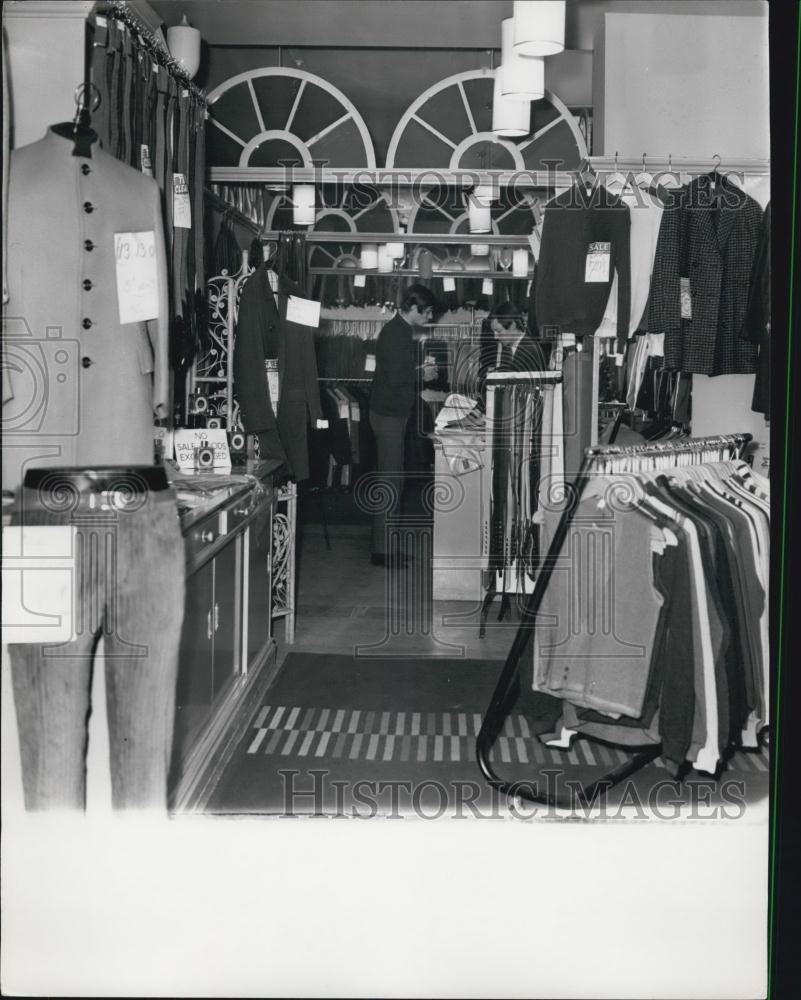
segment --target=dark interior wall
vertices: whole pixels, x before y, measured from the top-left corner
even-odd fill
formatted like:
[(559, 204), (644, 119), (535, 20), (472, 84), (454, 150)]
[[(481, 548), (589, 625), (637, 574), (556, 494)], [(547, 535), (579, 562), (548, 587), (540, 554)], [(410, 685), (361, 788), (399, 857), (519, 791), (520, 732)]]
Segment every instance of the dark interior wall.
[(300, 69), (321, 77), (342, 91), (353, 103), (364, 119), (374, 145), (377, 163), (383, 165), (394, 128), (408, 107), (424, 90), (448, 76), (490, 66), (490, 55), (487, 51), (370, 49), (280, 49), (256, 47), (210, 47), (204, 77), (197, 80), (209, 92), (231, 77), (248, 70), (272, 66)]

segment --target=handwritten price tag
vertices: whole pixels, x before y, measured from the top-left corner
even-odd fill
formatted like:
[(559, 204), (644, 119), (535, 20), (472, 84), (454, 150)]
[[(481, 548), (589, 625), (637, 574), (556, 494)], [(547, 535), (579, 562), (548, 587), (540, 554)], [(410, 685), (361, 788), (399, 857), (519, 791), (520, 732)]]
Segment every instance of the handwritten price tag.
[(611, 242), (595, 242), (589, 244), (585, 264), (585, 283), (608, 283), (610, 276)]
[(155, 235), (153, 231), (114, 233), (118, 306), (121, 324), (140, 322), (157, 318), (159, 313), (158, 294), (158, 274), (156, 256)]
[(191, 219), (191, 211), (188, 184), (185, 175), (179, 173), (173, 174), (173, 224), (175, 228), (191, 228), (192, 224)]

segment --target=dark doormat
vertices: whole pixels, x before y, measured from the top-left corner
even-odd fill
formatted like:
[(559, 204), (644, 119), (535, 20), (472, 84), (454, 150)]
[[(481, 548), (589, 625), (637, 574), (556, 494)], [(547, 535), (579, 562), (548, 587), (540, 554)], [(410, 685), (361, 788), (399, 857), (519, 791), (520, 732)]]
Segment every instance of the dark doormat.
[[(290, 652), (206, 806), (206, 812), (217, 814), (311, 815), (364, 817), (402, 815), (436, 818), (446, 815), (496, 817), (505, 813), (506, 799), (490, 789), (476, 762), (475, 740), (503, 664), (499, 661), (429, 658), (389, 660)], [(494, 767), (506, 780), (531, 782), (540, 790), (570, 791), (569, 781), (587, 785), (630, 758), (628, 751), (580, 739), (568, 751), (547, 748), (536, 735), (550, 731), (562, 705), (554, 698), (529, 692), (518, 698), (490, 755)], [(660, 815), (698, 801), (707, 809), (727, 807), (727, 817), (737, 811), (737, 799), (752, 801), (768, 793), (767, 752), (734, 755), (720, 780), (697, 776), (678, 785), (658, 760), (610, 792), (606, 808), (661, 809)], [(535, 807), (527, 805), (519, 814), (532, 815)]]

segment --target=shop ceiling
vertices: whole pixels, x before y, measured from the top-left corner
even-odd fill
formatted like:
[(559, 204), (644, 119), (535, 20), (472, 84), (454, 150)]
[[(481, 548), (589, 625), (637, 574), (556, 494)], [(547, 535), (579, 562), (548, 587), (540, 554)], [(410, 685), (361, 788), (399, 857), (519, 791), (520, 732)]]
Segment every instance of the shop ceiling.
[[(150, 0), (150, 4), (168, 26), (179, 22), (185, 13), (209, 46), (286, 46), (337, 48), (372, 47), (395, 48), (479, 49), (500, 48), (500, 21), (512, 14), (512, 0), (334, 0)], [(660, 13), (704, 14), (754, 16), (764, 14), (764, 0), (634, 0), (569, 0), (567, 6), (566, 49), (592, 51), (596, 27), (605, 12), (652, 12), (658, 6)], [(447, 75), (447, 66), (443, 66), (443, 76)]]

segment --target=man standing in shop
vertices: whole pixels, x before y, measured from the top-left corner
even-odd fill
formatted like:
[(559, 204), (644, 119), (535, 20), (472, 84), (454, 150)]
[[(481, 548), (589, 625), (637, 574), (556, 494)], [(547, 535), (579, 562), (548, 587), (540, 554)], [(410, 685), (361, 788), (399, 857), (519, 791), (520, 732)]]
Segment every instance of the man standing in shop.
[[(398, 314), (380, 330), (376, 346), (376, 365), (370, 400), (370, 423), (377, 443), (377, 465), (379, 478), (388, 496), (378, 498), (383, 509), (372, 518), (371, 561), (374, 565), (400, 566), (411, 557), (410, 553), (404, 554), (391, 544), (388, 535), (388, 523), (397, 518), (403, 486), (405, 428), (416, 396), (417, 378), (416, 356), (412, 334), (414, 329), (432, 321), (436, 306), (435, 295), (423, 285), (413, 284), (404, 292)], [(423, 368), (423, 380), (436, 377), (436, 368)]]

